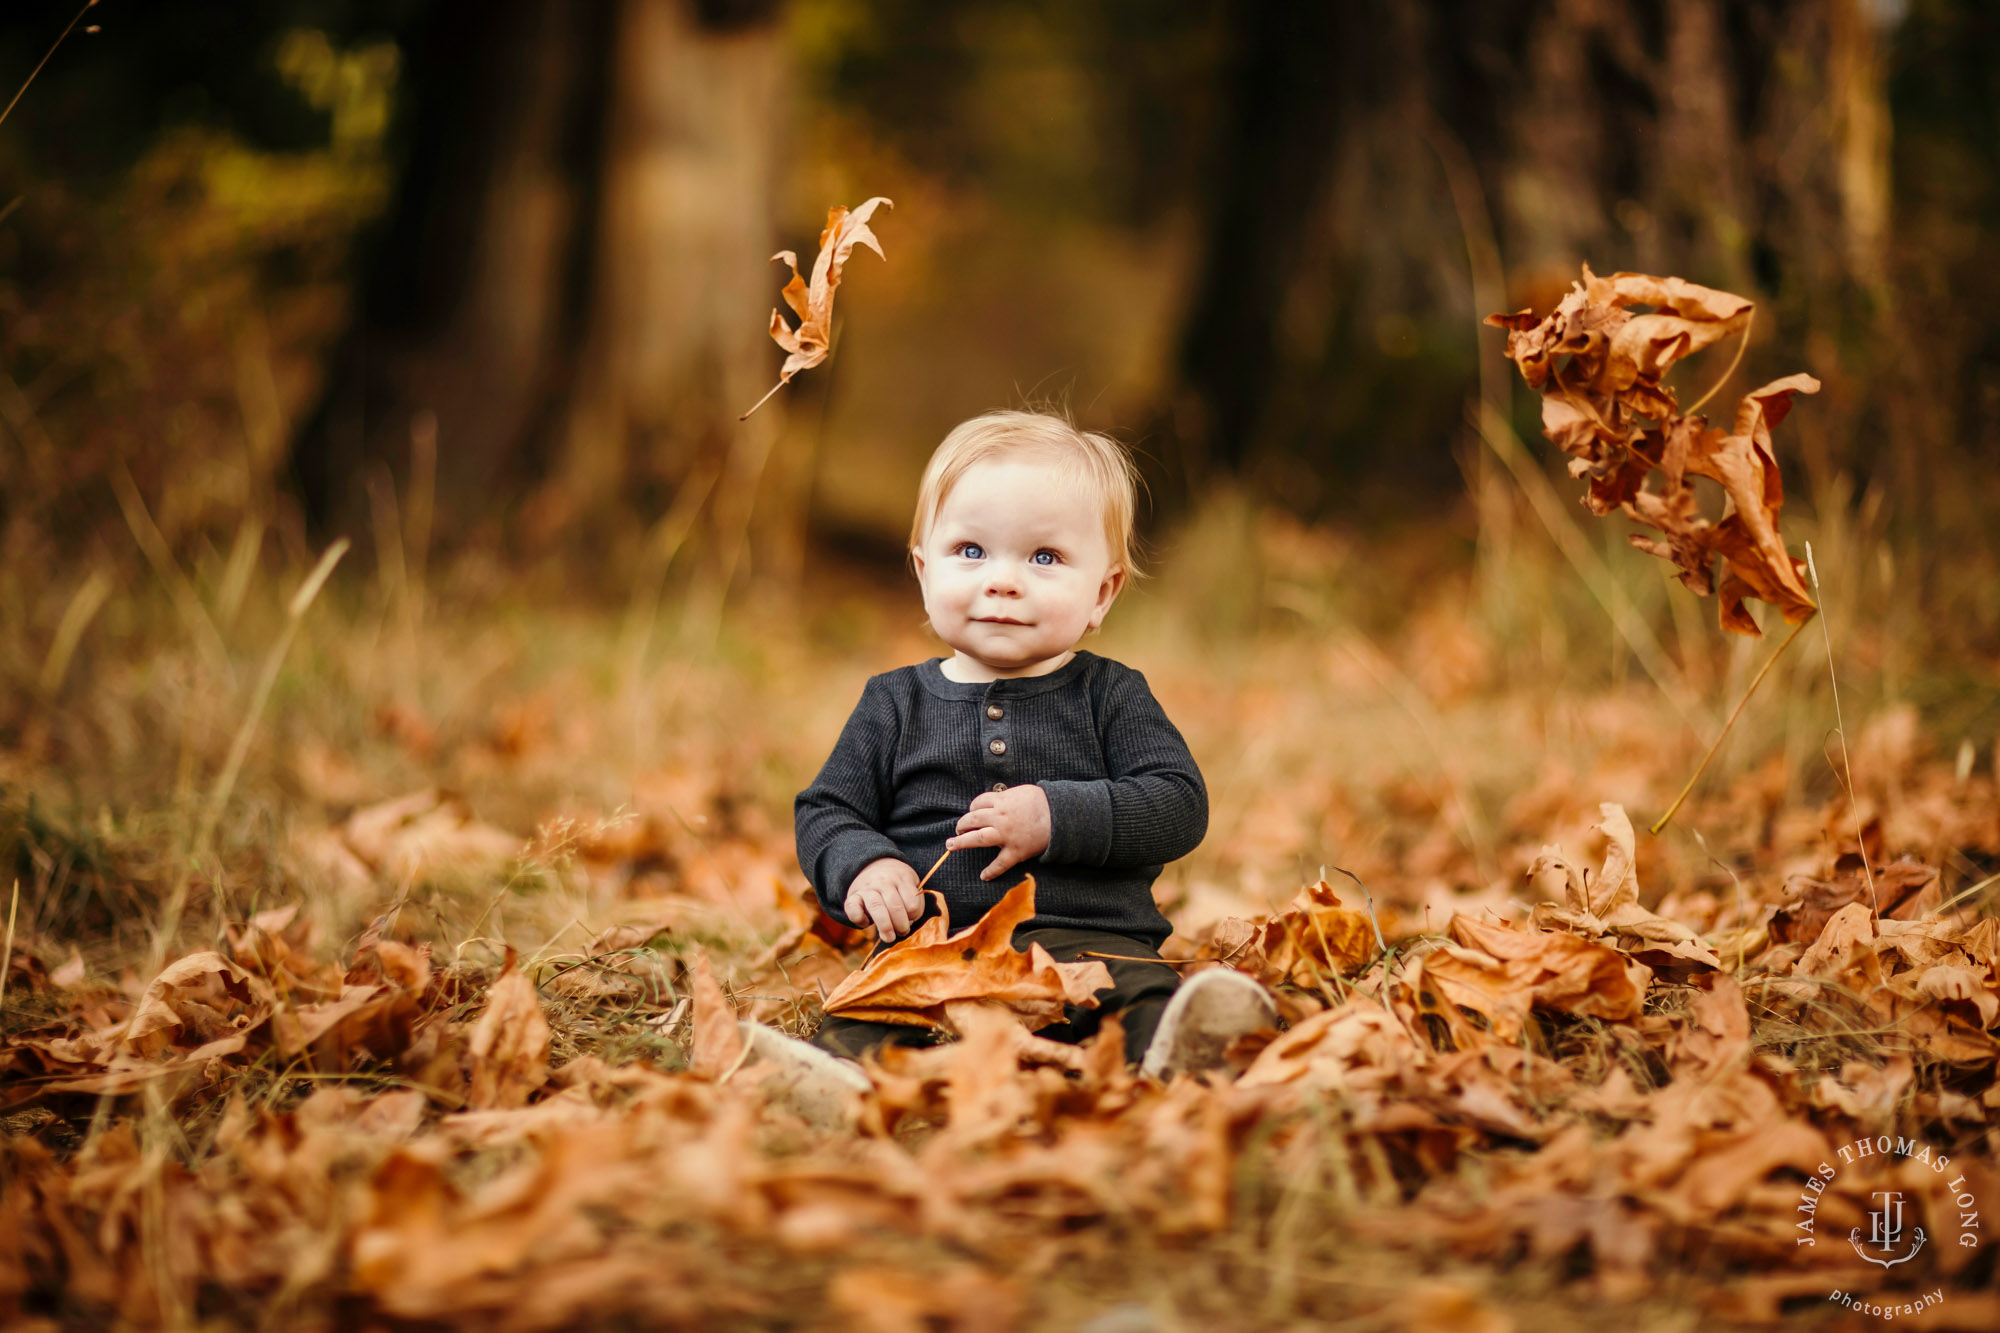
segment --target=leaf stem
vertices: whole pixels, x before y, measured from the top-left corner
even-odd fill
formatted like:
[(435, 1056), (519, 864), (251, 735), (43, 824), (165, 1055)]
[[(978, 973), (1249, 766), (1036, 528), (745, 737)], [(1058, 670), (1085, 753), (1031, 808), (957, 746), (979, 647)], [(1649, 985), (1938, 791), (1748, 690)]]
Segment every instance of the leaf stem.
[(789, 380), (785, 378), (781, 378), (763, 397), (740, 417), (739, 421), (745, 420), (773, 397)]
[(1703, 396), (1680, 415), (1691, 416), (1714, 397), (1735, 373), (1743, 358), (1754, 322), (1755, 310), (1753, 305), (1746, 318), (1734, 357), (1722, 375)]

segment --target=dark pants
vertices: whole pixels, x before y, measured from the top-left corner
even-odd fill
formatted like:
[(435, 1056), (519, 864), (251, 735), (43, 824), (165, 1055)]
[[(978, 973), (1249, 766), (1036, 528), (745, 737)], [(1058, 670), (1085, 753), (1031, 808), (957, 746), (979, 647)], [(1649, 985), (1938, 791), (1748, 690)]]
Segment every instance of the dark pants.
[[(1141, 1062), (1165, 1008), (1180, 979), (1176, 969), (1160, 961), (1129, 961), (1159, 959), (1158, 952), (1140, 941), (1108, 932), (1064, 927), (1018, 928), (1011, 939), (1015, 948), (1024, 951), (1030, 943), (1039, 943), (1057, 962), (1102, 961), (1111, 974), (1112, 986), (1096, 991), (1097, 1009), (1066, 1005), (1064, 1019), (1037, 1032), (1040, 1037), (1078, 1044), (1096, 1033), (1105, 1014), (1117, 1012), (1123, 1025), (1126, 1057), (1132, 1065)], [(916, 1046), (936, 1045), (942, 1036), (934, 1029), (829, 1016), (812, 1039), (815, 1046), (852, 1059), (883, 1043)], [(1115, 957), (1084, 960), (1086, 950)]]

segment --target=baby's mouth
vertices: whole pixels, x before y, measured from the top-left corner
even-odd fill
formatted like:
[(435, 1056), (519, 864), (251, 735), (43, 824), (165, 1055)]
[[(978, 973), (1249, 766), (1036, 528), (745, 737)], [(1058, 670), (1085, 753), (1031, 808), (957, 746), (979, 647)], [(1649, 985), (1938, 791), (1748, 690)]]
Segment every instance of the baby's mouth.
[(1026, 622), (1003, 618), (992, 618), (978, 618), (980, 623), (985, 623), (1024, 626)]

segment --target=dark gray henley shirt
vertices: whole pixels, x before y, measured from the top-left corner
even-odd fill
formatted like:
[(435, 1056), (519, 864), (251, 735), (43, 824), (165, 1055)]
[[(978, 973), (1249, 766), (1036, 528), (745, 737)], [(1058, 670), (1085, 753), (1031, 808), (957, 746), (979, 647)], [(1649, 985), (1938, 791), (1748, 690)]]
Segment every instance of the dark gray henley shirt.
[(948, 680), (938, 657), (871, 677), (819, 775), (794, 801), (798, 862), (830, 916), (852, 926), (842, 909), (849, 886), (861, 869), (883, 856), (901, 858), (921, 876), (936, 862), (976, 794), (1032, 781), (1046, 793), (1051, 815), (1050, 846), (989, 882), (978, 877), (999, 852), (992, 846), (954, 851), (925, 887), (942, 891), (954, 930), (973, 923), (1029, 872), (1035, 876), (1037, 914), (1029, 927), (1063, 926), (1105, 930), (1159, 947), (1173, 928), (1154, 903), (1150, 887), (1166, 863), (1192, 852), (1205, 835), (1208, 815), (1205, 785), (1183, 738), (1162, 710), (1139, 670), (1080, 649), (1063, 667), (1046, 675), (970, 683)]

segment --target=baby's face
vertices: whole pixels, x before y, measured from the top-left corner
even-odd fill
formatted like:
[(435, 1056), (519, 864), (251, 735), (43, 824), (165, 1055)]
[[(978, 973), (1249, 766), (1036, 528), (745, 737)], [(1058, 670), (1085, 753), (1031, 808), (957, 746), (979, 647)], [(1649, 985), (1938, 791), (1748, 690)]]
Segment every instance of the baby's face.
[(1029, 460), (984, 460), (965, 470), (946, 498), (923, 545), (913, 552), (930, 624), (961, 658), (970, 658), (1001, 675), (1032, 674), (1032, 668), (1067, 653), (1089, 629), (1099, 626), (1124, 581), (1124, 570), (1113, 570), (1103, 519), (1093, 500), (1062, 480), (1048, 464)]

